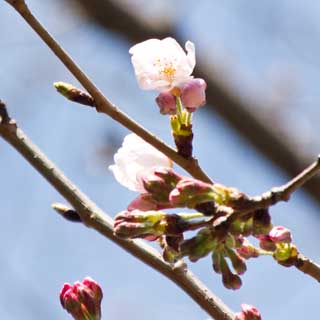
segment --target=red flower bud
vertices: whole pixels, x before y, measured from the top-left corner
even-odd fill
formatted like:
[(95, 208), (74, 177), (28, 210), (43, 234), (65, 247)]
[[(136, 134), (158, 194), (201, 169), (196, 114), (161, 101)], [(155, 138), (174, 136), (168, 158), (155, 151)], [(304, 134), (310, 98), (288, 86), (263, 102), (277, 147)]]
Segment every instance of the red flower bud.
[(81, 282), (77, 281), (72, 285), (65, 283), (60, 293), (60, 301), (63, 308), (67, 310), (67, 312), (71, 314), (75, 320), (85, 320), (89, 319), (96, 320), (101, 320), (101, 302), (103, 295), (102, 291), (98, 283), (89, 277), (87, 277)]

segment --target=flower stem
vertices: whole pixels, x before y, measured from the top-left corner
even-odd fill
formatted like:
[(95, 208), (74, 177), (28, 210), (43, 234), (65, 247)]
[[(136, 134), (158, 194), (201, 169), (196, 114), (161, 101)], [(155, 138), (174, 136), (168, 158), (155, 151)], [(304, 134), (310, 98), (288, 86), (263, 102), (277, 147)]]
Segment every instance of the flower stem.
[(180, 97), (178, 96), (176, 96), (176, 100), (177, 114), (180, 124), (183, 124), (184, 123), (183, 114), (182, 106)]
[(193, 213), (179, 213), (178, 215), (184, 219), (185, 220), (190, 220), (198, 218), (201, 218), (205, 216), (201, 213), (199, 212), (195, 212)]

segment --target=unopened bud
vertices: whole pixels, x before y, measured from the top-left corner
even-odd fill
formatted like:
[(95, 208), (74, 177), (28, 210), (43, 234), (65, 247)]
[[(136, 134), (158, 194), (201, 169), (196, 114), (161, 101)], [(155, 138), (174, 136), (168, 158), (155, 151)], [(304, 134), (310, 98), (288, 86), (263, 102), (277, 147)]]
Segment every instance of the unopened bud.
[(216, 247), (217, 243), (213, 229), (205, 228), (199, 231), (193, 238), (186, 240), (182, 242), (180, 247), (182, 255), (189, 257), (190, 261), (195, 262), (201, 258), (209, 254)]
[(236, 249), (239, 255), (245, 259), (254, 258), (258, 257), (260, 254), (259, 249), (255, 247), (245, 238), (243, 238), (243, 242), (242, 242), (241, 246)]
[(174, 189), (178, 181), (182, 179), (182, 176), (181, 176), (175, 172), (170, 168), (155, 168), (152, 173), (141, 177), (141, 180), (143, 184), (144, 189), (150, 194), (153, 200), (161, 206), (161, 205), (170, 207), (169, 200), (169, 196), (170, 192)]
[(237, 275), (232, 273), (225, 259), (225, 257), (221, 257), (220, 265), (222, 276), (222, 280), (225, 287), (229, 289), (236, 290), (240, 288), (242, 284), (241, 278)]
[(214, 197), (213, 190), (213, 185), (191, 178), (185, 178), (180, 180), (176, 186), (171, 192), (169, 196), (169, 199), (172, 206), (193, 208), (199, 204), (205, 202), (212, 201)]
[(197, 78), (191, 80), (185, 84), (182, 88), (181, 93), (181, 101), (183, 105), (187, 110), (189, 112), (193, 112), (206, 103), (206, 96), (205, 91), (207, 86), (205, 81), (202, 79)]
[(185, 231), (188, 225), (186, 221), (179, 216), (174, 214), (169, 215), (163, 212), (157, 211), (146, 211), (134, 210), (132, 211), (124, 211), (120, 213), (115, 217), (114, 222), (114, 232), (117, 236), (125, 238), (144, 238), (150, 240), (154, 240), (160, 236), (164, 234), (171, 235), (176, 235), (180, 234)]
[(166, 114), (172, 115), (176, 114), (177, 110), (176, 105), (176, 99), (174, 95), (169, 92), (162, 92), (157, 96), (156, 100), (156, 104), (157, 103), (160, 109), (160, 113), (164, 115), (168, 115)]
[(261, 249), (268, 251), (275, 251), (276, 249), (276, 244), (272, 241), (268, 235), (256, 235), (255, 237), (259, 239), (260, 240), (259, 245)]
[(74, 102), (81, 104), (90, 106), (95, 107), (94, 99), (89, 94), (78, 88), (70, 84), (63, 82), (55, 82), (54, 85), (58, 92), (68, 99)]
[(98, 283), (91, 278), (87, 277), (81, 282), (78, 281), (71, 285), (69, 283), (65, 283), (60, 293), (60, 301), (63, 307), (67, 312), (71, 314), (75, 320), (85, 320), (89, 319), (96, 320), (101, 320), (101, 302), (103, 295), (102, 291)]
[(285, 243), (290, 243), (292, 240), (292, 238), (290, 230), (282, 226), (277, 226), (272, 228), (268, 235), (269, 235), (270, 240), (276, 243), (284, 242)]
[(242, 258), (238, 252), (233, 250), (234, 249), (226, 248), (226, 252), (231, 261), (232, 265), (234, 269), (238, 275), (241, 275), (246, 272), (247, 269), (246, 264), (244, 258)]
[(52, 208), (64, 218), (69, 221), (76, 222), (80, 222), (82, 221), (78, 213), (65, 205), (60, 203), (53, 203), (51, 206)]

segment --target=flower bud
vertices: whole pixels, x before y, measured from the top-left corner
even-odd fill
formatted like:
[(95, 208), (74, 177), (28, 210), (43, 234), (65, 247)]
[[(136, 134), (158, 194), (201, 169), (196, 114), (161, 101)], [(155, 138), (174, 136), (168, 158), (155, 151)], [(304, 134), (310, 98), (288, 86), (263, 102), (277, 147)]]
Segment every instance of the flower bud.
[(270, 240), (276, 243), (282, 242), (286, 243), (290, 243), (292, 240), (292, 238), (290, 230), (282, 226), (277, 226), (272, 228), (268, 235), (269, 235)]
[(274, 242), (272, 241), (268, 235), (256, 235), (256, 239), (257, 238), (260, 240), (259, 245), (261, 249), (268, 251), (274, 251), (276, 250), (276, 246)]
[(205, 202), (212, 201), (214, 197), (213, 196), (213, 185), (191, 178), (185, 178), (180, 180), (174, 189), (170, 192), (169, 199), (172, 206), (179, 207), (184, 207), (193, 208), (199, 204)]
[(197, 109), (202, 106), (206, 103), (206, 96), (205, 91), (207, 86), (205, 81), (202, 79), (197, 78), (191, 80), (184, 85), (181, 90), (181, 100), (183, 105), (187, 110), (189, 112), (193, 112)]
[(258, 257), (260, 253), (259, 254), (259, 249), (255, 247), (245, 238), (243, 238), (243, 241), (240, 247), (236, 249), (239, 255), (245, 259), (254, 258)]
[(161, 207), (161, 205), (165, 207), (170, 207), (169, 198), (170, 193), (175, 187), (179, 180), (184, 178), (175, 172), (170, 168), (164, 168), (159, 167), (154, 169), (151, 174), (146, 175), (141, 177), (142, 182), (144, 188), (148, 194), (150, 194), (155, 203), (158, 203)]
[(90, 106), (95, 107), (94, 99), (89, 94), (78, 88), (70, 84), (62, 82), (55, 82), (54, 85), (58, 92), (68, 99), (74, 102), (81, 104)]
[(242, 311), (236, 314), (235, 320), (262, 320), (261, 315), (257, 308), (247, 304), (242, 304), (241, 307)]
[(157, 96), (156, 100), (156, 104), (157, 103), (160, 109), (160, 113), (164, 115), (168, 115), (166, 114), (172, 115), (176, 114), (177, 110), (176, 105), (176, 99), (174, 95), (169, 92), (162, 92)]
[(229, 289), (236, 290), (240, 288), (242, 284), (241, 278), (237, 275), (232, 273), (225, 259), (225, 257), (221, 256), (220, 265), (222, 276), (222, 280), (225, 287)]
[(201, 258), (204, 257), (214, 250), (217, 244), (215, 237), (214, 231), (208, 228), (204, 228), (199, 231), (193, 238), (186, 240), (181, 243), (180, 249), (183, 256), (188, 256), (191, 262), (195, 262)]
[(144, 238), (148, 240), (155, 240), (160, 236), (164, 234), (171, 235), (176, 235), (180, 234), (187, 229), (188, 223), (183, 219), (179, 216), (174, 214), (170, 215), (163, 212), (157, 211), (146, 211), (134, 210), (132, 211), (124, 211), (120, 213), (115, 217), (114, 222), (114, 233), (118, 236), (124, 238)]
[(238, 252), (233, 250), (234, 249), (226, 248), (225, 250), (227, 254), (231, 261), (233, 268), (236, 272), (238, 275), (242, 275), (247, 270), (246, 265), (244, 258), (242, 258)]
[(75, 320), (85, 320), (89, 319), (96, 320), (101, 320), (101, 302), (103, 295), (102, 291), (98, 283), (89, 277), (87, 277), (81, 282), (77, 281), (72, 285), (65, 283), (60, 293), (60, 301), (63, 308), (67, 310), (67, 312), (71, 314)]

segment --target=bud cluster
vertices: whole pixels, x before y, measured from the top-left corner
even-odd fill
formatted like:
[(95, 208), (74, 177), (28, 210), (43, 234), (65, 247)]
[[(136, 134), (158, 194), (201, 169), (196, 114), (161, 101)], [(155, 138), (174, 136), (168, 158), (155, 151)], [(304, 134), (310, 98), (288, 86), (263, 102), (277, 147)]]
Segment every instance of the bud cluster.
[[(219, 184), (210, 184), (191, 178), (180, 176), (172, 168), (155, 168), (152, 172), (142, 176), (141, 180), (145, 191), (130, 203), (128, 210), (120, 213), (115, 217), (114, 226), (114, 231), (117, 236), (125, 238), (143, 238), (151, 241), (157, 240), (162, 248), (164, 260), (172, 263), (183, 257), (188, 257), (190, 261), (195, 262), (207, 255), (211, 255), (213, 268), (216, 273), (221, 274), (223, 283), (228, 289), (238, 289), (241, 285), (240, 277), (246, 270), (246, 260), (265, 254), (272, 255), (278, 263), (288, 266), (293, 265), (298, 254), (296, 247), (291, 244), (291, 234), (289, 230), (280, 226), (273, 227), (268, 209), (261, 209), (241, 215), (231, 220), (227, 218), (228, 210), (221, 211), (222, 208), (233, 210), (242, 203), (246, 204), (247, 196), (233, 188), (228, 188)], [(197, 209), (196, 215), (180, 214), (169, 214), (158, 210), (177, 208)], [(199, 229), (195, 235), (188, 239), (184, 239), (184, 231)], [(253, 246), (246, 237), (252, 236), (258, 239), (260, 248)]]

